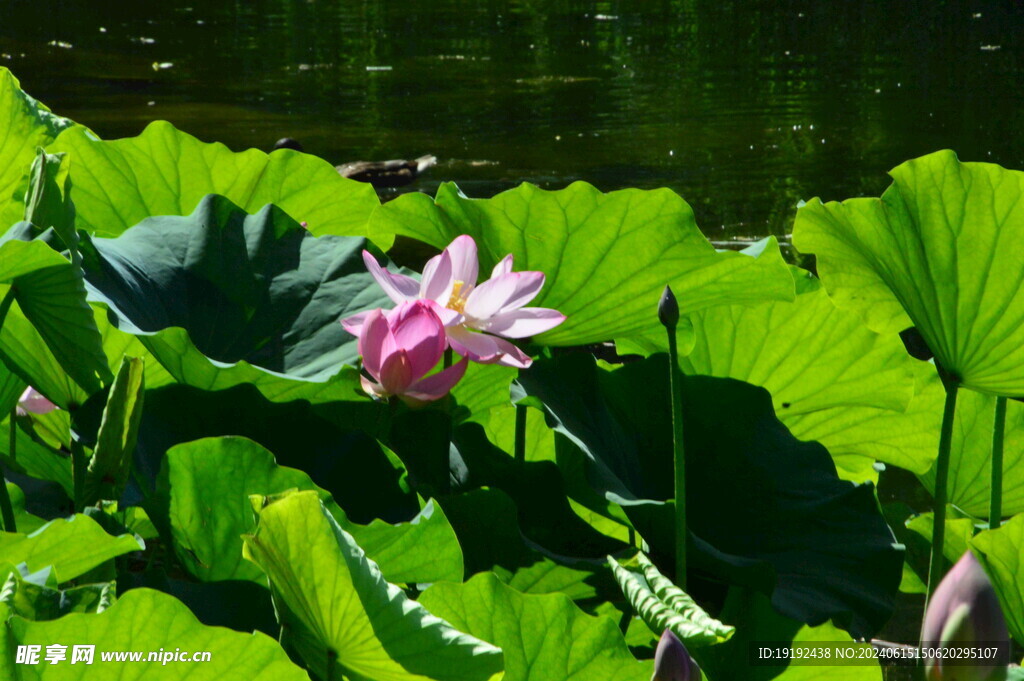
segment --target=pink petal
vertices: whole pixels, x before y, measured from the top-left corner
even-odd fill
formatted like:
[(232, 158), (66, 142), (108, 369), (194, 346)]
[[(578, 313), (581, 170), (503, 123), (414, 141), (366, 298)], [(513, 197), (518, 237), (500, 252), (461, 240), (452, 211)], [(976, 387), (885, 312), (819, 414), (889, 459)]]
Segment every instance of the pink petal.
[(549, 330), (562, 323), (566, 319), (565, 315), (554, 309), (528, 307), (496, 314), (488, 320), (472, 325), (477, 329), (508, 338), (523, 338), (539, 334)]
[(533, 360), (513, 344), (495, 336), (471, 331), (462, 326), (447, 329), (449, 342), (454, 351), (478, 363), (485, 364), (496, 364), (518, 368), (528, 368)]
[(513, 272), (488, 280), (472, 291), (467, 300), (464, 311), (466, 316), (478, 320), (485, 320), (501, 312), (507, 312), (521, 307), (534, 298), (543, 286), (545, 277), (544, 272)]
[(17, 406), (26, 412), (42, 415), (49, 413), (57, 409), (56, 405), (49, 400), (31, 386), (28, 386), (19, 398)]
[(478, 277), (478, 255), (476, 243), (469, 235), (461, 235), (452, 241), (446, 249), (451, 259), (452, 265), (452, 280), (464, 282), (463, 293), (475, 285)]
[(410, 277), (399, 274), (394, 274), (381, 267), (373, 256), (368, 251), (364, 250), (362, 256), (367, 269), (389, 298), (396, 303), (400, 303), (417, 296), (420, 289), (420, 283)]
[(423, 270), (421, 284), (419, 290), (419, 297), (439, 302), (443, 307), (450, 299), (455, 280), (452, 276), (452, 263), (450, 255), (447, 250), (428, 261)]
[(340, 320), (340, 323), (347, 332), (357, 337), (361, 335), (361, 330), (370, 311), (364, 311), (347, 317)]
[(495, 278), (512, 271), (513, 263), (513, 255), (509, 254), (495, 265), (491, 274), (491, 278)]
[(469, 361), (465, 357), (454, 365), (440, 372), (428, 376), (413, 384), (400, 396), (404, 401), (416, 403), (433, 401), (441, 398), (448, 394), (451, 390), (464, 376)]
[(382, 310), (378, 308), (367, 313), (360, 334), (358, 342), (358, 351), (363, 360), (363, 366), (374, 378), (379, 378), (380, 370), (385, 356), (394, 350), (394, 340), (387, 321)]
[(402, 304), (409, 309), (398, 312), (389, 320), (395, 339), (397, 348), (407, 354), (411, 372), (410, 381), (426, 375), (439, 361), (447, 345), (447, 339), (444, 326), (427, 301), (418, 300), (412, 303)]
[(404, 349), (400, 348), (384, 358), (378, 379), (383, 390), (388, 394), (402, 394), (409, 386), (414, 379), (408, 354)]

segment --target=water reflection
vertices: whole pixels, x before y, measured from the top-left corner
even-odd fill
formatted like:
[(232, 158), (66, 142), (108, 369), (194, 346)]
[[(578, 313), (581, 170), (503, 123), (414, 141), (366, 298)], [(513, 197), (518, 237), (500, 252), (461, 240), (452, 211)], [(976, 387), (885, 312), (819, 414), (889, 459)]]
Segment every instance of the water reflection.
[(905, 159), (944, 147), (956, 148), (964, 160), (990, 160), (1022, 168), (1020, 61), (1024, 13), (1018, 3), (850, 2), (689, 0), (574, 2), (440, 0), (398, 3), (340, 0), (164, 3), (5, 0), (0, 5), (0, 63), (13, 69), (29, 92), (108, 138), (136, 134), (151, 118), (163, 118), (204, 139), (223, 141), (233, 148), (267, 147), (284, 135), (300, 138), (307, 149), (334, 162), (437, 155), (441, 162), (418, 187), (431, 191), (441, 179), (453, 179), (471, 196), (487, 196), (525, 180), (554, 188), (582, 178), (606, 190), (629, 186), (674, 188), (694, 206), (701, 227), (712, 236), (789, 232), (795, 202), (818, 194), (831, 199), (879, 192), (887, 183), (884, 171)]

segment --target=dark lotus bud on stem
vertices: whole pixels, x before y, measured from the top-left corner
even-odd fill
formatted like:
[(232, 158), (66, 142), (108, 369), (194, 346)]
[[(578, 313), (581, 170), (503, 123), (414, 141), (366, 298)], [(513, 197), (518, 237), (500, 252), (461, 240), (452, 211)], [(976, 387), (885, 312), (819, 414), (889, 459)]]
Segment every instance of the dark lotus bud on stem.
[(658, 306), (658, 316), (661, 323), (666, 327), (671, 329), (677, 326), (679, 319), (679, 308), (676, 298), (671, 289), (670, 286), (666, 286)]
[(950, 648), (958, 651), (965, 648), (980, 648), (983, 653), (989, 648), (996, 647), (996, 655), (978, 660), (944, 659), (929, 656), (924, 659), (925, 676), (928, 681), (1001, 681), (1006, 678), (1006, 669), (1009, 659), (1009, 636), (1006, 623), (996, 593), (983, 568), (969, 549), (943, 579), (931, 597), (927, 609), (922, 630), (922, 649)]
[(678, 637), (670, 629), (665, 629), (659, 641), (654, 660), (654, 672), (651, 681), (699, 681), (701, 677), (700, 669)]

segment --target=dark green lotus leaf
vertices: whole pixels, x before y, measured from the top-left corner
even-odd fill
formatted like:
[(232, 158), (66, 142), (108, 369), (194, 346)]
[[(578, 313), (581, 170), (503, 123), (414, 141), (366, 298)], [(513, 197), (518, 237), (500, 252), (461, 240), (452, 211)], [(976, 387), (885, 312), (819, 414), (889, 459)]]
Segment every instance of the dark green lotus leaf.
[(962, 163), (947, 149), (904, 163), (890, 172), (894, 182), (880, 198), (858, 198), (839, 203), (813, 200), (799, 209), (794, 230), (794, 243), (802, 252), (815, 254), (822, 279), (838, 305), (856, 310), (878, 331), (899, 331), (914, 326), (942, 367), (966, 387), (986, 392), (1010, 396), (1024, 395), (1024, 260), (1020, 257), (1024, 231), (1024, 173), (985, 163)]
[[(768, 391), (735, 380), (693, 376), (684, 379), (684, 427), (687, 465), (688, 519), (697, 554), (694, 562), (718, 570), (736, 569), (735, 575), (769, 591), (774, 606), (782, 613), (815, 626), (832, 619), (856, 635), (876, 631), (889, 617), (901, 573), (902, 553), (878, 509), (872, 485), (840, 481), (826, 449), (817, 443), (799, 441), (776, 419)], [(636, 525), (656, 555), (672, 556), (671, 514), (661, 501), (672, 497), (672, 464), (666, 357), (659, 355), (612, 370), (603, 370), (584, 355), (537, 362), (518, 379), (526, 393), (543, 401), (553, 427), (578, 445), (588, 457), (590, 483), (609, 498), (628, 506), (631, 517), (647, 516), (644, 526)], [(722, 504), (723, 496), (743, 502)]]
[(242, 559), (242, 535), (254, 531), (255, 521), (249, 500), (252, 494), (273, 495), (292, 489), (317, 491), (330, 513), (380, 567), (386, 579), (399, 583), (431, 582), (445, 580), (462, 581), (463, 557), (456, 537), (443, 512), (432, 500), (411, 522), (393, 525), (377, 520), (365, 526), (351, 522), (327, 492), (317, 487), (305, 472), (277, 465), (271, 453), (253, 441), (238, 437), (204, 438), (176, 446), (168, 451), (157, 492), (160, 521), (167, 527), (180, 563), (194, 576), (202, 581), (249, 580), (265, 584), (263, 572), (254, 564)]
[(501, 650), (457, 629), (431, 614), (419, 603), (408, 599), (401, 590), (385, 581), (377, 567), (326, 510), (314, 491), (298, 491), (273, 498), (253, 497), (253, 504), (259, 515), (256, 532), (244, 537), (245, 557), (257, 563), (269, 576), (275, 607), (284, 626), (283, 643), (291, 646), (320, 678), (346, 678), (388, 681), (435, 679), (439, 681), (488, 681), (502, 674)]
[[(45, 647), (59, 641), (61, 645), (67, 645), (68, 659), (57, 665), (43, 664), (33, 670), (40, 681), (89, 681), (109, 674), (103, 667), (130, 669), (137, 679), (150, 678), (171, 681), (212, 681), (216, 679), (246, 679), (250, 681), (306, 681), (309, 677), (304, 671), (289, 660), (288, 656), (273, 639), (261, 633), (246, 633), (205, 626), (180, 601), (166, 594), (145, 588), (128, 590), (115, 604), (98, 614), (71, 614), (48, 622), (32, 622), (16, 616), (8, 624), (11, 640), (19, 645), (35, 645)], [(208, 661), (197, 663), (146, 661), (130, 664), (101, 661), (99, 653), (113, 651), (161, 651), (202, 651), (211, 653)], [(70, 663), (72, 647), (77, 645), (95, 645), (95, 657), (92, 665)], [(31, 668), (18, 665), (19, 675), (4, 678), (24, 678), (22, 670)]]
[(141, 342), (178, 381), (209, 390), (223, 389), (242, 383), (254, 383), (267, 398), (278, 401), (301, 399), (316, 401), (363, 399), (355, 370), (344, 366), (357, 360), (356, 339), (339, 325), (339, 318), (364, 309), (393, 305), (366, 270), (360, 254), (368, 243), (362, 238), (325, 236), (317, 239), (275, 206), (268, 206), (251, 216), (222, 196), (205, 197), (191, 216), (151, 217), (116, 239), (84, 239), (82, 247), (91, 299), (108, 307), (119, 329), (137, 335)]
[(443, 505), (465, 555), (466, 574), (490, 573), (520, 593), (564, 593), (575, 601), (588, 603), (598, 598), (604, 600), (621, 598), (614, 582), (600, 560), (574, 560), (558, 555), (559, 563), (546, 555), (524, 536), (519, 526), (517, 504), (501, 490), (484, 488), (444, 498)]
[(814, 647), (821, 651), (826, 646), (833, 649), (838, 646), (854, 654), (868, 644), (855, 642), (849, 634), (829, 622), (813, 627), (780, 615), (764, 595), (751, 590), (733, 587), (729, 591), (720, 618), (736, 626), (736, 634), (724, 644), (693, 650), (694, 655), (708, 679), (742, 679), (746, 681), (817, 681), (824, 678), (840, 681), (883, 681), (882, 671), (877, 661), (870, 659), (857, 660), (856, 664), (835, 662), (833, 657), (827, 666), (815, 664), (786, 664), (787, 660), (780, 660), (781, 664), (752, 663), (752, 655), (758, 655), (757, 649), (763, 647), (777, 647), (783, 655), (792, 655), (795, 648), (802, 647), (805, 657)]
[(264, 585), (242, 580), (229, 580), (214, 582), (200, 582), (170, 577), (160, 568), (152, 568), (142, 573), (127, 573), (119, 576), (118, 587), (123, 592), (133, 589), (145, 588), (160, 591), (179, 600), (205, 625), (229, 628), (248, 633), (258, 631), (275, 638), (279, 635), (280, 627), (276, 619), (269, 589)]
[(23, 218), (29, 168), (36, 154), (37, 147), (44, 146), (52, 142), (62, 130), (74, 125), (72, 121), (52, 114), (48, 108), (31, 97), (20, 89), (20, 84), (7, 68), (0, 67), (0, 130), (5, 130), (0, 142), (0, 223), (4, 228)]
[[(267, 204), (276, 205), (299, 221), (305, 221), (314, 234), (364, 235), (368, 218), (379, 202), (371, 185), (342, 178), (330, 164), (314, 156), (285, 150), (267, 154), (254, 148), (237, 154), (220, 143), (206, 144), (162, 121), (155, 121), (137, 137), (104, 141), (79, 126), (64, 133), (47, 150), (53, 152), (68, 152), (72, 158), (72, 196), (78, 215), (78, 229), (105, 236), (116, 236), (150, 216), (191, 214), (204, 196), (219, 193), (253, 214)], [(26, 171), (31, 158), (24, 162)]]
[[(391, 523), (411, 520), (421, 510), (415, 495), (407, 486), (401, 461), (364, 432), (341, 429), (317, 415), (307, 403), (301, 401), (283, 404), (269, 402), (252, 386), (245, 385), (223, 391), (209, 392), (186, 386), (172, 385), (147, 392), (136, 448), (136, 473), (153, 486), (168, 450), (175, 445), (202, 438), (235, 435), (249, 438), (273, 453), (279, 465), (303, 470), (316, 485), (328, 491), (355, 523), (367, 523), (378, 517)], [(89, 431), (89, 426), (80, 424), (79, 429)]]
[(565, 594), (523, 594), (501, 583), (494, 574), (483, 573), (462, 584), (443, 583), (432, 585), (418, 601), (436, 615), (445, 619), (457, 628), (500, 647), (505, 655), (505, 681), (649, 681), (652, 669), (651, 662), (634, 660), (614, 620), (607, 617), (595, 617), (582, 612)]
[(423, 194), (409, 193), (383, 205), (371, 218), (369, 234), (388, 233), (410, 236), (442, 249), (461, 233), (474, 237), (480, 252), (480, 273), (486, 275), (506, 254), (514, 254), (516, 270), (540, 270), (547, 275), (545, 286), (531, 305), (556, 308), (569, 317), (563, 324), (537, 337), (537, 342), (549, 345), (576, 345), (644, 334), (659, 327), (654, 311), (666, 284), (671, 284), (684, 313), (727, 302), (748, 303), (793, 298), (793, 285), (776, 244), (757, 257), (732, 252), (718, 253), (698, 229), (690, 206), (669, 189), (645, 191), (630, 189), (603, 194), (590, 185), (579, 181), (560, 191), (545, 191), (527, 183), (487, 200), (467, 200), (453, 183), (442, 184), (433, 200)]

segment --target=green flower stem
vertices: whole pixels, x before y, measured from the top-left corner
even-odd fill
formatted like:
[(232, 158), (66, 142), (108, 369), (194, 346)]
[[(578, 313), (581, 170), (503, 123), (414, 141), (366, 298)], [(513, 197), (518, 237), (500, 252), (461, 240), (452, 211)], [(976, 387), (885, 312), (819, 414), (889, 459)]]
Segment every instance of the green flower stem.
[(1004, 441), (1007, 406), (1007, 397), (1000, 396), (996, 398), (993, 432), (993, 438), (991, 468), (991, 483), (989, 521), (990, 530), (1000, 527), (1002, 514), (1002, 486)]
[(516, 462), (521, 464), (525, 463), (526, 445), (527, 407), (524, 405), (516, 405), (514, 444), (514, 457)]
[[(16, 532), (16, 524), (11, 500), (7, 489), (6, 476), (0, 473), (0, 510), (2, 514), (4, 530), (10, 532)], [(16, 406), (10, 411), (9, 420), (10, 437), (9, 444), (9, 455), (13, 461), (16, 456)], [(0, 324), (1, 326), (14, 300), (15, 287), (10, 286), (2, 301), (0, 301)]]
[(676, 583), (681, 589), (686, 590), (687, 542), (685, 453), (684, 444), (681, 377), (678, 370), (678, 354), (675, 325), (667, 329), (669, 345), (669, 376), (670, 380), (673, 436), (674, 485), (675, 497), (675, 551)]
[(453, 353), (452, 348), (448, 347), (445, 351), (443, 357), (443, 368), (446, 369), (452, 366), (453, 360)]
[(72, 464), (73, 482), (73, 500), (75, 512), (79, 512), (83, 509), (84, 489), (87, 462), (85, 453), (81, 443), (72, 437), (70, 444)]
[[(6, 475), (0, 474), (0, 512), (2, 512), (3, 524), (3, 529), (7, 532), (17, 532), (16, 523), (11, 499), (7, 487)], [(9, 452), (8, 453), (12, 460), (15, 458), (16, 450), (16, 407), (11, 410), (9, 418), (10, 440)]]
[(948, 471), (949, 467), (958, 384), (949, 381), (946, 385), (946, 395), (941, 428), (939, 446), (935, 469), (936, 470), (933, 517), (933, 531), (925, 608), (927, 611), (927, 602), (935, 591), (943, 575), (943, 551), (947, 496)]

